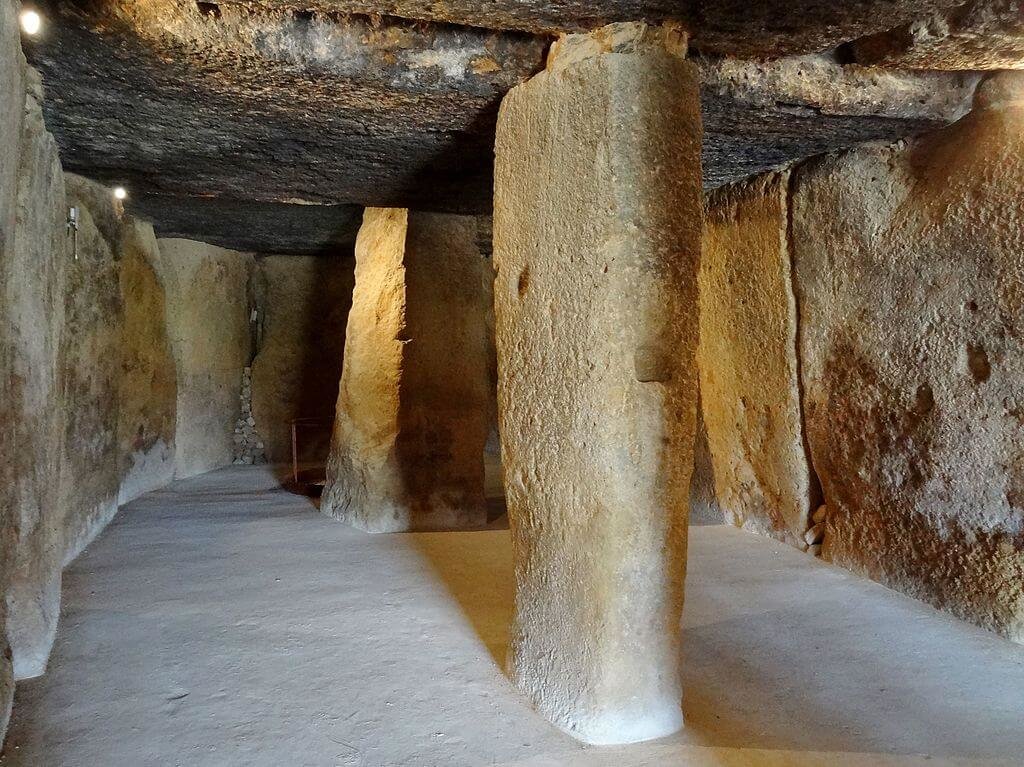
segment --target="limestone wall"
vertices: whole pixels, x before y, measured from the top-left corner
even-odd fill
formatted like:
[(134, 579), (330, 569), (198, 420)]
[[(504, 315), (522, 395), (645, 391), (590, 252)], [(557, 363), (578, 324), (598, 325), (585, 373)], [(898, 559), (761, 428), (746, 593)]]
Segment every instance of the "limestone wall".
[(270, 462), (286, 463), (291, 461), (290, 420), (298, 418), (325, 419), (327, 427), (303, 428), (300, 437), (300, 460), (321, 463), (326, 461), (329, 446), (330, 424), (334, 415), (345, 345), (345, 330), (354, 284), (354, 259), (340, 254), (330, 257), (273, 256), (258, 258), (255, 267), (256, 292), (261, 324), (259, 348), (252, 365), (252, 402), (253, 414)]
[(411, 495), (433, 510), (446, 506), (457, 509), (456, 515), (481, 522), (484, 505), (483, 455), (496, 394), (490, 378), (487, 314), (494, 298), (483, 276), (491, 266), (480, 250), (478, 217), (413, 212), (409, 214), (405, 264), (407, 298), (405, 315), (408, 338), (401, 382), (401, 429), (397, 448), (408, 457), (404, 480)]
[[(10, 0), (0, 0), (0, 101), (5, 107), (0, 113), (0, 366), (9, 371), (14, 363), (16, 343), (12, 339), (14, 316), (12, 310), (12, 275), (15, 263), (13, 251), (16, 210), (18, 168), (20, 152), (11, 150), (19, 148), (23, 119), (25, 90), (24, 79), (26, 64), (20, 48), (16, 7)], [(15, 544), (12, 521), (14, 504), (17, 496), (16, 467), (12, 461), (0, 461), (0, 594), (6, 594), (13, 567)], [(11, 658), (6, 634), (7, 618), (6, 600), (0, 600), (0, 739), (6, 729), (14, 688)], [(9, 411), (17, 384), (14, 376), (1, 376), (0, 381), (0, 410), (4, 423), (14, 423), (16, 414)], [(16, 439), (14, 428), (0, 429), (0, 455), (9, 456), (15, 451)]]
[(239, 398), (243, 368), (249, 364), (251, 350), (249, 280), (252, 269), (253, 256), (189, 240), (161, 239), (159, 245), (161, 258), (160, 275), (167, 297), (167, 329), (176, 364), (178, 385), (175, 458), (176, 478), (188, 477), (230, 464), (233, 458), (233, 430), (240, 411)]
[[(189, 367), (189, 378), (179, 379), (168, 332), (169, 323), (204, 302), (211, 308), (190, 327), (189, 349), (201, 347), (212, 359), (238, 361), (231, 393), (237, 398), (237, 379), (249, 349), (245, 311), (248, 262), (244, 257), (211, 271), (243, 276), (222, 287), (223, 302), (210, 304), (223, 280), (190, 285), (192, 305), (178, 307), (179, 295), (165, 293), (165, 273), (177, 278), (192, 262), (180, 268), (162, 258), (151, 226), (125, 215), (108, 188), (62, 171), (55, 142), (44, 124), (41, 106), (44, 92), (38, 75), (25, 67), (18, 40), (15, 8), (0, 1), (0, 219), (0, 446), (0, 694), (0, 738), (8, 719), (14, 678), (33, 677), (44, 672), (59, 617), (61, 569), (110, 521), (120, 504), (166, 483), (173, 475), (178, 388), (204, 376)], [(68, 228), (68, 210), (77, 209), (77, 233)], [(211, 397), (208, 385), (186, 401)], [(224, 413), (224, 430), (230, 433), (231, 415)], [(242, 333), (219, 332), (242, 325)]]
[[(1008, 74), (982, 85), (974, 112), (952, 127), (907, 143), (866, 147), (812, 161), (794, 170), (794, 182), (780, 203), (780, 188), (770, 176), (715, 197), (705, 266), (732, 275), (707, 293), (702, 376), (707, 380), (733, 379), (738, 368), (775, 401), (790, 403), (800, 394), (805, 439), (825, 499), (804, 539), (808, 544), (824, 536), (823, 557), (1016, 641), (1024, 641), (1024, 218), (1019, 198), (1024, 180), (1024, 83)], [(787, 439), (764, 441), (765, 425), (782, 423), (747, 388), (708, 396), (704, 405), (712, 446), (727, 440), (750, 451), (746, 464), (771, 466), (776, 478), (802, 477), (808, 469), (790, 427)], [(798, 364), (775, 367), (775, 377), (765, 375), (760, 362), (768, 356), (782, 361), (791, 350), (795, 331)], [(795, 296), (796, 324), (786, 302), (763, 303), (770, 286), (778, 297), (788, 293), (787, 279)], [(767, 504), (746, 508), (767, 524), (773, 519)], [(751, 410), (760, 402), (756, 418), (736, 419), (737, 406)], [(786, 259), (776, 259), (781, 247), (794, 266), (787, 277)], [(709, 322), (732, 311), (731, 323)], [(730, 356), (721, 350), (729, 344), (743, 352)]]
[(701, 395), (718, 501), (728, 521), (739, 526), (801, 545), (811, 511), (811, 478), (803, 441), (797, 373), (796, 306), (792, 290), (787, 218), (789, 174), (783, 173), (763, 176), (718, 190), (710, 196), (704, 232), (700, 280), (701, 338), (700, 351)]
[[(65, 322), (61, 335), (61, 351), (58, 369), (63, 395), (58, 404), (65, 418), (61, 457), (59, 506), (63, 510), (64, 550), (66, 562), (72, 560), (117, 511), (120, 480), (120, 430), (119, 415), (124, 312), (120, 289), (118, 241), (121, 222), (108, 190), (88, 180), (68, 174), (67, 178), (67, 204), (79, 207), (77, 258), (65, 256), (67, 280), (65, 296)], [(69, 238), (59, 229), (62, 240)]]
[(708, 444), (708, 437), (700, 405), (698, 404), (695, 429), (694, 462), (690, 485), (690, 524), (698, 525), (721, 524), (725, 522), (724, 514), (718, 501), (715, 486), (714, 467)]
[(6, 635), (10, 643), (15, 677), (32, 676), (43, 668), (56, 624), (64, 546), (62, 508), (58, 503), (62, 437), (65, 428), (60, 368), (67, 256), (63, 232), (65, 200), (64, 181), (52, 137), (45, 131), (39, 101), (38, 79), (33, 77), (32, 91), (24, 101), (23, 120), (15, 142), (20, 163), (16, 180), (15, 225), (5, 239), (0, 268), (3, 297), (0, 301), (0, 352), (4, 370), (0, 380), (3, 417), (0, 490), (5, 540), (13, 545), (4, 556), (4, 565), (10, 567), (4, 593), (7, 612)]
[(122, 463), (119, 502), (125, 503), (144, 493), (167, 484), (174, 477), (176, 417), (178, 385), (167, 325), (167, 299), (157, 271), (162, 262), (152, 224), (128, 219), (122, 229), (120, 243), (120, 286), (123, 305), (123, 344), (121, 352), (121, 387), (119, 409), (119, 456)]
[(823, 554), (830, 560), (1024, 643), (1024, 220), (1020, 201), (1024, 182), (1024, 101), (984, 104), (979, 108), (951, 128), (902, 146), (866, 148), (806, 166), (799, 175), (793, 201), (793, 239), (800, 306), (801, 352), (808, 440), (828, 508)]
[[(62, 172), (55, 143), (44, 126), (41, 109), (42, 89), (37, 74), (27, 71), (28, 88), (14, 154), (20, 158), (15, 201), (4, 212), (14, 214), (14, 227), (8, 226), (0, 259), (4, 296), (0, 306), (0, 340), (4, 385), (3, 540), (14, 545), (3, 561), (8, 566), (3, 589), (7, 618), (4, 633), (11, 645), (16, 678), (43, 673), (59, 615), (60, 571), (116, 513), (123, 480), (130, 481), (135, 463), (121, 441), (123, 397), (137, 401), (137, 411), (153, 412), (159, 405), (153, 385), (157, 362), (147, 365), (139, 381), (124, 372), (141, 367), (132, 361), (131, 350), (142, 350), (156, 361), (153, 334), (143, 337), (126, 324), (123, 296), (142, 303), (156, 288), (134, 285), (138, 278), (122, 273), (121, 264), (139, 256), (139, 248), (121, 259), (128, 223), (119, 213), (107, 189)], [(69, 206), (76, 206), (80, 215), (77, 239), (71, 236), (66, 224)], [(148, 306), (138, 306), (136, 312), (148, 312)], [(161, 360), (166, 374), (170, 359)], [(148, 322), (163, 323), (160, 315)]]

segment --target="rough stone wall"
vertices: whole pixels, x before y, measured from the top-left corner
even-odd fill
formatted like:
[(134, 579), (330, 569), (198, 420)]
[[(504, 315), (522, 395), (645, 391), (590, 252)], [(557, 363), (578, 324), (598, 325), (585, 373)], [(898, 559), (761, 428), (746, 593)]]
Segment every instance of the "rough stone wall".
[[(24, 108), (25, 87), (24, 80), (26, 65), (20, 46), (16, 5), (10, 0), (0, 0), (0, 102), (6, 106), (0, 113), (0, 364), (6, 372), (13, 367), (15, 344), (7, 339), (11, 337), (13, 317), (10, 308), (14, 306), (10, 292), (13, 283), (9, 277), (14, 267), (14, 237), (20, 152), (12, 151), (20, 146)], [(0, 594), (6, 594), (12, 574), (17, 532), (14, 522), (14, 511), (17, 487), (14, 461), (0, 462)], [(7, 638), (7, 608), (5, 599), (0, 599), (0, 741), (6, 729), (13, 697), (14, 682), (10, 651)], [(0, 455), (9, 456), (17, 452), (14, 428), (0, 429)], [(16, 378), (3, 375), (0, 379), (0, 403), (12, 402)], [(12, 423), (5, 405), (1, 404), (4, 423)]]
[(486, 522), (483, 458), (494, 395), (490, 377), (487, 320), (488, 307), (493, 305), (492, 293), (486, 289), (484, 274), (491, 266), (480, 249), (478, 217), (421, 213), (409, 212), (405, 262), (406, 294), (405, 320), (409, 341), (404, 348), (404, 366), (401, 381), (401, 430), (396, 444), (403, 465), (406, 489), (422, 510), (416, 514), (433, 515), (446, 526), (467, 527)]
[(797, 363), (797, 309), (792, 289), (788, 223), (789, 173), (763, 175), (719, 190), (708, 197), (700, 278), (700, 351), (701, 395), (718, 501), (730, 523), (802, 546), (811, 511), (811, 474), (804, 446)]
[(322, 510), (370, 532), (474, 527), (485, 522), (483, 454), (487, 431), (487, 396), (486, 296), (481, 271), (487, 263), (479, 250), (477, 217), (417, 213), (399, 209), (366, 209), (356, 248), (355, 290), (347, 327), (345, 356)]
[(297, 418), (324, 419), (327, 426), (301, 428), (299, 461), (325, 463), (329, 449), (330, 423), (334, 415), (345, 345), (345, 332), (355, 279), (353, 258), (340, 255), (329, 257), (273, 256), (261, 257), (256, 261), (254, 278), (262, 329), (258, 351), (252, 365), (252, 412), (271, 463), (291, 462), (291, 434), (289, 422)]
[(824, 557), (1017, 641), (1024, 642), (1024, 244), (1021, 190), (1024, 186), (1024, 92), (1019, 76), (1003, 75), (982, 87), (975, 112), (954, 126), (905, 145), (865, 148), (809, 165), (799, 173), (792, 205), (807, 434), (827, 505)]
[(119, 503), (123, 504), (144, 493), (167, 484), (174, 475), (177, 386), (176, 371), (167, 330), (167, 301), (157, 270), (160, 265), (160, 255), (152, 224), (126, 218), (122, 225), (119, 244), (120, 262), (119, 274), (123, 313), (119, 415), (119, 453), (121, 461)]
[(486, 254), (486, 261), (481, 270), (486, 340), (488, 402), (487, 407), (487, 436), (485, 444), (485, 495), (487, 499), (489, 519), (505, 515), (504, 495), (504, 480), (501, 462), (501, 451), (498, 406), (497, 401), (498, 373), (494, 303), (494, 286), (496, 275), (493, 259), (493, 220), (491, 216), (479, 216), (478, 240), (482, 254)]
[(60, 496), (61, 444), (66, 421), (59, 364), (63, 345), (64, 307), (67, 255), (65, 186), (55, 143), (43, 124), (38, 76), (31, 73), (31, 89), (24, 103), (24, 122), (16, 155), (21, 158), (17, 179), (16, 222), (12, 237), (6, 238), (2, 264), (3, 299), (0, 305), (3, 321), (0, 337), (4, 370), (2, 399), (3, 416), (2, 487), (6, 537), (15, 546), (3, 563), (12, 565), (5, 593), (7, 612), (6, 633), (11, 646), (15, 679), (42, 674), (56, 627), (64, 546)]
[(509, 662), (511, 678), (546, 717), (576, 737), (594, 743), (627, 742), (665, 735), (681, 726), (678, 627), (682, 605), (690, 479), (695, 435), (697, 315), (697, 274), (701, 226), (700, 119), (696, 67), (678, 57), (686, 43), (666, 30), (619, 24), (582, 37), (563, 38), (553, 49), (546, 71), (511, 91), (502, 104), (497, 131), (494, 210), (495, 290), (502, 450), (516, 573), (516, 603)]
[(250, 306), (248, 286), (253, 256), (187, 240), (161, 238), (159, 245), (161, 256), (160, 276), (167, 296), (167, 328), (177, 370), (178, 389), (175, 440), (175, 477), (188, 477), (230, 464), (233, 459), (233, 429), (239, 414), (239, 389), (243, 368), (250, 363)]
[[(721, 335), (723, 347), (716, 355), (702, 354), (704, 380), (727, 377), (744, 361), (751, 381), (772, 383), (766, 393), (788, 403), (800, 392), (813, 478), (820, 479), (824, 504), (815, 511), (803, 541), (831, 561), (1017, 641), (1024, 641), (1024, 350), (1024, 222), (1019, 199), (1024, 180), (1024, 79), (1006, 72), (981, 85), (973, 112), (955, 125), (907, 143), (869, 146), (812, 161), (794, 170), (787, 205), (780, 201), (779, 177), (767, 176), (717, 197), (706, 236), (705, 270), (721, 269), (726, 243), (733, 263), (715, 289), (702, 297), (706, 324), (732, 310), (732, 323), (718, 323), (746, 336)], [(775, 477), (804, 477), (808, 466), (794, 439), (763, 441), (761, 420), (734, 420), (732, 409), (749, 391), (704, 395), (710, 440), (760, 446), (747, 461), (776, 468)], [(779, 233), (787, 229), (797, 315), (798, 365), (761, 366), (766, 355), (783, 361), (792, 347), (792, 311), (784, 297), (785, 259), (779, 259)], [(761, 347), (743, 351), (749, 339), (758, 339)], [(731, 488), (718, 477), (720, 499)], [(763, 301), (772, 285), (777, 300)], [(725, 345), (742, 352), (730, 358)]]
[[(37, 73), (26, 69), (21, 55), (15, 7), (4, 0), (0, 2), (0, 271), (0, 421), (0, 562), (0, 737), (9, 716), (13, 680), (43, 674), (59, 617), (61, 570), (110, 520), (121, 503), (169, 481), (173, 470), (178, 379), (165, 322), (168, 316), (183, 314), (169, 309), (160, 275), (162, 261), (151, 226), (125, 216), (108, 188), (62, 171), (56, 146), (42, 119), (42, 84)], [(77, 235), (67, 227), (69, 207), (78, 210)], [(247, 337), (234, 345), (248, 353)], [(194, 335), (202, 345), (207, 329)]]
[(77, 258), (66, 259), (65, 324), (63, 328), (59, 368), (63, 396), (60, 405), (65, 415), (60, 481), (60, 507), (63, 511), (64, 560), (69, 563), (110, 520), (117, 511), (121, 473), (120, 436), (121, 355), (124, 315), (120, 289), (120, 255), (117, 248), (120, 237), (121, 218), (108, 189), (80, 177), (67, 174), (68, 204), (79, 207)]
[(256, 427), (257, 423), (253, 413), (253, 390), (252, 367), (248, 366), (243, 369), (239, 397), (240, 413), (235, 425), (233, 440), (233, 464), (247, 465), (262, 464), (267, 463), (266, 448), (264, 438)]
[[(0, 337), (5, 372), (4, 434), (14, 442), (4, 452), (5, 529), (16, 546), (6, 562), (14, 569), (3, 591), (9, 614), (5, 631), (11, 643), (15, 677), (24, 678), (43, 674), (59, 616), (60, 572), (112, 517), (125, 493), (166, 481), (167, 471), (142, 482), (126, 430), (146, 439), (149, 419), (159, 419), (161, 402), (173, 404), (175, 382), (169, 357), (159, 357), (163, 307), (157, 304), (158, 286), (143, 279), (137, 261), (156, 244), (150, 229), (122, 217), (107, 188), (62, 172), (55, 143), (44, 126), (41, 109), (42, 89), (37, 75), (30, 70), (20, 142), (16, 224), (0, 261), (4, 276), (3, 324)], [(79, 210), (77, 246), (66, 225), (69, 206)], [(163, 421), (162, 434), (173, 441), (173, 422)], [(131, 317), (123, 311), (124, 299), (133, 302)]]
[(708, 437), (700, 406), (698, 403), (695, 431), (694, 454), (694, 462), (690, 485), (690, 524), (698, 525), (721, 524), (725, 522), (725, 518), (717, 499), (715, 487), (714, 468), (708, 444)]

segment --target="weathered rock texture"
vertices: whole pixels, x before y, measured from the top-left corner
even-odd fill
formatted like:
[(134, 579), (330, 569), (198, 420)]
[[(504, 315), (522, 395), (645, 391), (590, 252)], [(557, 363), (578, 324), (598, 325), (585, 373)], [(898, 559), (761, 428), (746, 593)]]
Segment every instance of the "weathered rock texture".
[[(744, 0), (530, 0), (500, 0), (484, 3), (474, 0), (448, 0), (442, 3), (430, 0), (306, 0), (312, 7), (333, 13), (387, 14), (411, 19), (550, 34), (587, 31), (615, 22), (684, 22), (694, 35), (696, 48), (739, 56), (761, 57), (826, 50), (846, 40), (875, 31), (885, 30), (938, 8), (955, 6), (963, 0), (916, 0), (894, 3), (889, 0), (849, 0), (841, 4), (819, 0), (760, 0), (754, 3)], [(257, 0), (259, 6), (293, 8), (291, 0)]]
[[(310, 252), (331, 235), (327, 229), (335, 219), (337, 231), (351, 233), (353, 207), (319, 210), (287, 203), (406, 205), (457, 212), (470, 211), (490, 198), (493, 127), (501, 95), (541, 66), (547, 39), (475, 28), (419, 24), (405, 20), (271, 12), (250, 7), (221, 5), (218, 12), (175, 0), (104, 0), (89, 6), (45, 3), (50, 32), (31, 47), (32, 62), (43, 68), (52, 91), (48, 111), (70, 169), (129, 186), (143, 204), (151, 194), (161, 204), (147, 207), (158, 226), (195, 238), (210, 220), (238, 237), (216, 239), (239, 250), (254, 239), (243, 227), (230, 224), (231, 216), (211, 217), (210, 206), (246, 209), (246, 200), (260, 203), (285, 226), (266, 228), (265, 252)], [(295, 243), (302, 226), (310, 233)], [(325, 222), (310, 221), (326, 213)]]
[(708, 198), (700, 276), (700, 363), (702, 404), (719, 503), (730, 523), (800, 545), (811, 510), (811, 475), (804, 447), (797, 358), (797, 310), (792, 288), (788, 222), (789, 174), (785, 171), (719, 189)]
[(119, 503), (124, 503), (170, 482), (174, 475), (177, 386), (176, 368), (168, 337), (166, 296), (157, 272), (161, 263), (156, 237), (150, 224), (128, 218), (122, 224), (118, 248), (120, 257), (119, 272), (123, 314), (119, 411), (119, 451), (121, 463)]
[(714, 469), (709, 447), (707, 432), (703, 420), (700, 406), (698, 403), (695, 434), (693, 471), (690, 483), (690, 515), (689, 520), (691, 524), (720, 524), (724, 522), (724, 515), (718, 503), (714, 483)]
[[(66, 417), (60, 478), (60, 506), (64, 512), (64, 563), (70, 562), (112, 518), (118, 508), (121, 474), (142, 457), (122, 454), (121, 394), (122, 388), (122, 352), (125, 348), (124, 316), (120, 277), (123, 213), (108, 189), (83, 178), (67, 174), (68, 204), (78, 207), (77, 257), (68, 260), (61, 356), (59, 368), (64, 396), (60, 406)], [(145, 409), (146, 383), (136, 379), (134, 413), (128, 413), (128, 421)], [(133, 342), (124, 362), (132, 369), (141, 366)]]
[(263, 257), (256, 261), (255, 284), (261, 324), (259, 349), (253, 363), (252, 396), (254, 418), (264, 440), (269, 461), (276, 463), (290, 462), (292, 458), (290, 422), (294, 419), (310, 419), (320, 422), (302, 424), (299, 434), (300, 461), (325, 463), (329, 449), (329, 437), (337, 400), (345, 346), (346, 325), (354, 286), (354, 264), (352, 257)]
[(3, 561), (10, 569), (4, 594), (7, 610), (6, 636), (10, 643), (15, 679), (42, 674), (54, 634), (59, 608), (60, 572), (64, 554), (64, 531), (60, 505), (61, 447), (66, 418), (59, 365), (62, 355), (68, 251), (64, 223), (66, 217), (64, 181), (54, 141), (43, 125), (37, 76), (24, 104), (24, 121), (15, 153), (21, 160), (17, 178), (16, 222), (12, 236), (5, 239), (2, 265), (3, 300), (0, 304), (3, 320), (0, 338), (4, 366), (2, 406), (3, 418), (2, 486), (5, 539), (15, 544)]
[[(43, 71), (50, 90), (46, 115), (69, 169), (131, 190), (127, 210), (152, 219), (159, 236), (201, 239), (238, 250), (271, 253), (321, 253), (332, 245), (351, 245), (362, 205), (488, 214), (492, 195), (492, 152), (497, 106), (505, 92), (540, 70), (550, 39), (545, 17), (561, 30), (661, 11), (684, 16), (721, 40), (747, 35), (742, 49), (773, 52), (826, 50), (843, 41), (887, 28), (956, 2), (869, 0), (841, 4), (824, 2), (683, 4), (668, 0), (651, 3), (514, 3), (394, 3), (394, 13), (419, 20), (295, 12), (293, 3), (198, 4), (179, 0), (101, 0), (89, 3), (44, 2), (48, 33), (29, 45), (30, 60)], [(895, 140), (956, 119), (975, 79), (955, 73), (902, 73), (841, 66), (833, 56), (815, 56), (777, 62), (703, 59), (704, 182), (711, 187), (805, 157), (871, 140)], [(356, 8), (361, 4), (326, 0), (323, 9)], [(376, 15), (389, 5), (364, 3)]]
[[(18, 189), (18, 170), (21, 153), (9, 150), (20, 147), (25, 97), (25, 61), (20, 48), (18, 36), (17, 7), (9, 0), (0, 0), (0, 102), (6, 106), (0, 113), (0, 187), (0, 311), (0, 363), (5, 371), (11, 370), (16, 354), (16, 341), (11, 339), (17, 315), (10, 310), (17, 305), (10, 293), (18, 283), (10, 278), (17, 267), (14, 246)], [(12, 573), (17, 533), (14, 508), (18, 494), (16, 476), (17, 467), (14, 461), (0, 462), (0, 594), (6, 594)], [(6, 599), (0, 599), (0, 741), (5, 731), (10, 713), (14, 684), (10, 650), (7, 638), (7, 614)], [(0, 407), (4, 423), (11, 423), (11, 414), (7, 409), (17, 395), (17, 378), (3, 375), (0, 379)], [(16, 428), (0, 428), (0, 455), (11, 456), (18, 450)]]
[(940, 8), (952, 8), (963, 0), (898, 0), (845, 0), (841, 3), (823, 0), (698, 0), (694, 4), (698, 9), (694, 17), (695, 45), (699, 50), (750, 58), (825, 51), (835, 47), (844, 41), (890, 28)]
[(356, 248), (355, 289), (348, 319), (343, 370), (322, 509), (329, 514), (370, 532), (464, 528), (485, 524), (483, 452), (487, 434), (488, 398), (487, 347), (482, 269), (487, 265), (479, 249), (477, 217), (409, 212), (403, 209), (366, 209)]
[(265, 442), (257, 427), (257, 422), (252, 410), (253, 404), (252, 367), (248, 366), (243, 369), (241, 380), (241, 388), (239, 396), (240, 413), (235, 425), (233, 439), (233, 463), (248, 465), (266, 463), (267, 459)]
[(903, 146), (866, 148), (810, 165), (798, 175), (793, 202), (793, 230), (801, 329), (801, 352), (808, 440), (828, 508), (824, 557), (1018, 641), (1024, 641), (1024, 263), (1024, 223), (1019, 194), (1024, 184), (1024, 91), (1020, 76), (1002, 75), (983, 87), (977, 110), (953, 127)]
[(171, 194), (138, 194), (134, 189), (127, 206), (131, 213), (153, 221), (157, 235), (162, 238), (190, 239), (240, 251), (280, 254), (333, 256), (339, 252), (351, 253), (362, 216), (363, 206), (347, 204), (333, 205), (298, 202), (271, 202), (221, 197), (194, 197)]
[(781, 59), (768, 62), (730, 59), (697, 59), (702, 81), (701, 98), (704, 129), (703, 162), (705, 188), (709, 189), (784, 165), (802, 158), (874, 140), (892, 141), (942, 126), (967, 113), (978, 77), (975, 73), (903, 72), (840, 65), (834, 56), (816, 55)]
[(617, 25), (588, 38), (569, 36), (553, 52), (547, 71), (509, 93), (502, 106), (496, 148), (494, 229), (497, 276), (495, 287), (503, 460), (516, 570), (516, 605), (509, 660), (510, 676), (545, 716), (578, 739), (596, 743), (637, 741), (666, 734), (681, 727), (679, 643), (696, 404), (697, 276), (701, 231), (700, 119), (696, 68), (679, 57), (686, 44), (675, 32), (636, 25)]
[[(11, 475), (3, 485), (14, 494), (8, 507), (17, 547), (10, 559), (15, 570), (4, 592), (9, 614), (6, 631), (12, 647), (15, 677), (24, 678), (43, 674), (59, 616), (61, 569), (108, 523), (121, 502), (169, 480), (176, 382), (163, 327), (162, 293), (149, 260), (156, 247), (151, 228), (123, 217), (108, 189), (62, 172), (55, 143), (43, 124), (37, 75), (30, 82), (20, 146), (17, 217), (12, 247), (3, 252), (5, 325), (0, 334), (10, 389), (5, 395), (5, 425), (15, 441), (4, 462)], [(69, 206), (78, 208), (78, 234), (73, 237), (66, 224)]]
[(239, 414), (239, 391), (243, 368), (249, 364), (251, 351), (249, 283), (253, 256), (187, 240), (160, 239), (161, 276), (167, 298), (168, 314), (167, 318), (168, 332), (177, 370), (178, 392), (176, 408), (176, 477), (181, 478), (205, 472), (231, 463), (233, 459), (233, 428)]
[[(62, 171), (55, 142), (43, 122), (41, 77), (26, 67), (19, 48), (14, 7), (5, 0), (0, 3), (0, 276), (0, 403), (4, 428), (0, 432), (0, 682), (0, 736), (9, 714), (13, 678), (31, 677), (44, 672), (59, 616), (61, 568), (77, 555), (113, 516), (120, 504), (172, 478), (178, 379), (165, 324), (169, 309), (161, 277), (161, 259), (152, 227), (126, 216), (108, 188)], [(212, 321), (192, 327), (194, 344), (207, 345), (210, 328), (223, 327), (222, 315), (201, 314), (194, 305), (176, 311)], [(216, 291), (208, 286), (194, 304), (209, 304)], [(77, 210), (77, 232), (68, 227), (68, 210)], [(236, 345), (248, 354), (248, 333)], [(247, 261), (235, 256), (244, 273)]]
[(1024, 68), (1024, 8), (1018, 0), (976, 0), (954, 8), (939, 11), (897, 28), (861, 39), (854, 44), (855, 57), (864, 64), (919, 69), (974, 70)]

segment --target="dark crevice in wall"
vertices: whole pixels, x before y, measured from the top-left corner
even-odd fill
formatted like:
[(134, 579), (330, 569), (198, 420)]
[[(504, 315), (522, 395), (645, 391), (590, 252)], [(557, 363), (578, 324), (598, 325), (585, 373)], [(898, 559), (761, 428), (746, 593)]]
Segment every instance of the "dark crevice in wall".
[(800, 166), (794, 166), (789, 171), (786, 184), (786, 250), (789, 262), (789, 282), (795, 305), (795, 350), (797, 394), (800, 413), (800, 427), (802, 444), (809, 475), (809, 495), (808, 526), (813, 526), (812, 515), (824, 501), (824, 493), (820, 479), (814, 465), (813, 455), (808, 438), (802, 351), (802, 298), (797, 277), (797, 265), (794, 227), (794, 197)]
[(265, 298), (266, 290), (259, 267), (260, 258), (257, 256), (254, 260), (247, 279), (247, 301), (249, 324), (249, 335), (248, 366), (251, 367), (262, 346), (263, 327), (265, 311)]

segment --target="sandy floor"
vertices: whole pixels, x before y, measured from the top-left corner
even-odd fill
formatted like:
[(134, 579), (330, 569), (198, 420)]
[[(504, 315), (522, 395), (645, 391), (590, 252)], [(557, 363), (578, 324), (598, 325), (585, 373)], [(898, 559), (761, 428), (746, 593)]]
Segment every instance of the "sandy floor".
[(629, 767), (633, 765), (899, 766), (1024, 764), (1024, 650), (778, 544), (721, 526), (693, 529), (685, 631), (687, 731), (670, 739), (625, 748), (587, 749), (548, 725), (525, 705), (501, 674), (512, 596), (507, 532), (367, 536), (318, 515), (307, 499), (277, 490), (269, 471), (231, 468), (176, 484), (133, 503), (65, 574), (65, 611), (48, 675), (19, 685), (4, 765), (40, 767), (139, 767), (177, 765), (404, 767), (507, 765), (522, 767)]

